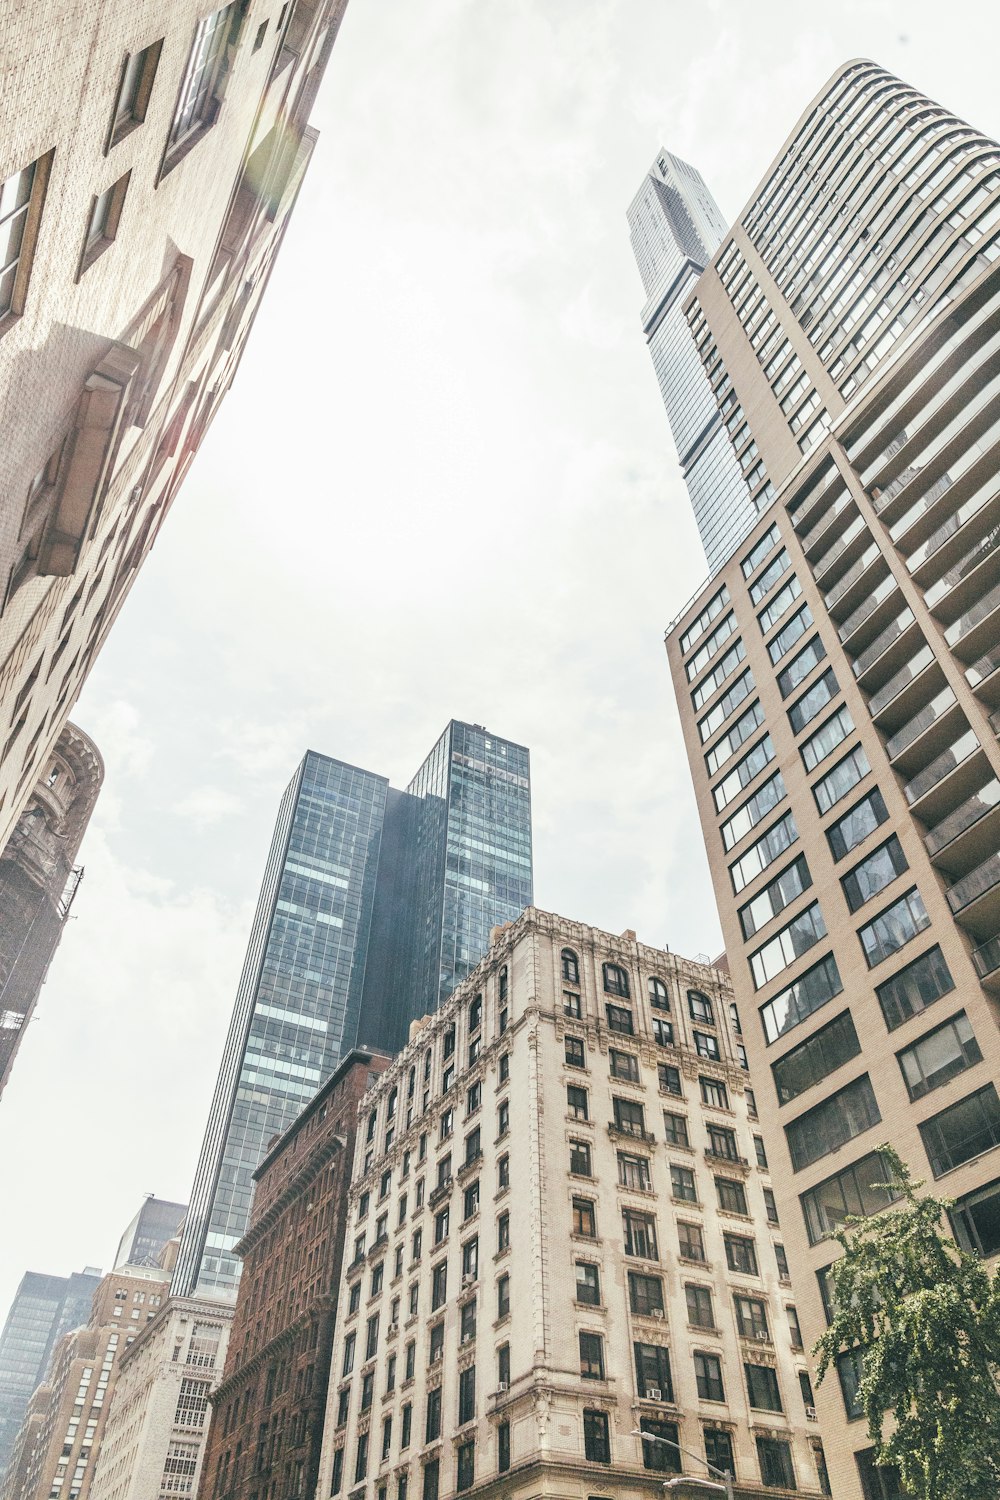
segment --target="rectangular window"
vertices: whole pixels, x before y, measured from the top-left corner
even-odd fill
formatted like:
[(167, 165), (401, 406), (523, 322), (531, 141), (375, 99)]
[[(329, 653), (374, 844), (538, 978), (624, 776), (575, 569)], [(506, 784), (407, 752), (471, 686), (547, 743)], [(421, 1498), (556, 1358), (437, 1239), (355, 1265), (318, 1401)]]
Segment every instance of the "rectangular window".
[(880, 1122), (881, 1117), (868, 1075), (864, 1074), (786, 1126), (785, 1131), (794, 1170), (798, 1171), (824, 1156), (831, 1153)]
[(664, 1313), (663, 1283), (660, 1277), (629, 1271), (628, 1276), (630, 1307), (633, 1314), (644, 1316), (658, 1316)]
[(586, 1064), (584, 1044), (583, 1039), (570, 1036), (566, 1036), (565, 1041), (565, 1062), (567, 1066), (578, 1068), (584, 1068)]
[(720, 1050), (718, 1038), (714, 1034), (706, 1033), (694, 1030), (692, 1034), (697, 1055), (706, 1059), (716, 1061), (720, 1060)]
[(702, 1352), (695, 1352), (694, 1359), (697, 1392), (700, 1399), (713, 1401), (724, 1402), (725, 1398), (722, 1377), (721, 1362), (718, 1356)]
[(423, 1479), (422, 1500), (439, 1500), (439, 1487), (440, 1461), (435, 1457), (425, 1463), (423, 1471)]
[(911, 1101), (917, 1099), (948, 1082), (954, 1077), (982, 1060), (982, 1054), (965, 1011), (961, 1012), (926, 1034), (897, 1055)]
[(458, 1423), (462, 1425), (474, 1419), (476, 1412), (476, 1368), (474, 1364), (459, 1372), (459, 1390)]
[(794, 575), (789, 581), (774, 597), (769, 605), (757, 615), (761, 633), (765, 634), (787, 613), (801, 593), (801, 582)]
[(954, 1237), (963, 1248), (976, 1253), (985, 1258), (993, 1256), (1000, 1251), (1000, 1179), (994, 1181), (958, 1199), (949, 1216)]
[(609, 1056), (611, 1077), (638, 1084), (640, 1079), (638, 1058), (633, 1054), (610, 1049)]
[(691, 1326), (706, 1329), (714, 1329), (715, 1325), (711, 1288), (694, 1284), (685, 1284), (685, 1297), (688, 1321)]
[(679, 1429), (676, 1424), (644, 1416), (640, 1420), (640, 1431), (657, 1440), (643, 1441), (643, 1462), (646, 1469), (654, 1472), (677, 1474), (681, 1473), (681, 1456), (678, 1444)]
[(876, 991), (887, 1027), (890, 1031), (925, 1009), (943, 995), (954, 990), (954, 982), (940, 948), (935, 946), (903, 968), (897, 974), (877, 987)]
[(861, 1047), (851, 1014), (847, 1010), (771, 1065), (779, 1104), (788, 1103), (860, 1053)]
[(799, 837), (792, 813), (788, 811), (778, 822), (755, 842), (729, 869), (734, 891), (738, 894), (764, 870), (784, 853)]
[(627, 1209), (622, 1211), (625, 1253), (652, 1260), (658, 1260), (658, 1250), (655, 1221), (652, 1215)]
[(509, 1274), (504, 1274), (497, 1280), (497, 1319), (501, 1320), (510, 1315), (510, 1279)]
[(842, 990), (842, 984), (834, 956), (830, 954), (804, 973), (800, 978), (761, 1008), (760, 1015), (767, 1043), (771, 1043), (805, 1020)]
[(805, 855), (801, 855), (770, 881), (756, 897), (738, 911), (744, 936), (748, 940), (812, 885), (812, 878)]
[(732, 1438), (728, 1431), (706, 1428), (703, 1433), (707, 1462), (719, 1473), (735, 1476), (735, 1468)]
[(779, 530), (776, 524), (771, 524), (767, 530), (741, 562), (741, 570), (745, 579), (749, 579), (777, 544), (780, 538)]
[(674, 1034), (672, 1022), (665, 1021), (658, 1017), (654, 1017), (652, 1021), (652, 1028), (654, 1040), (659, 1046), (669, 1046), (674, 1044)]
[(668, 1350), (663, 1346), (635, 1341), (633, 1348), (636, 1376), (637, 1394), (642, 1398), (673, 1402), (673, 1393), (669, 1354)]
[[(892, 835), (843, 877), (841, 881), (849, 911), (855, 911), (884, 889), (909, 867), (904, 853), (896, 835)], [(875, 799), (875, 811), (885, 811), (880, 792), (874, 791), (861, 807), (869, 805)]]
[(618, 1179), (621, 1186), (635, 1190), (646, 1191), (651, 1191), (651, 1182), (648, 1158), (618, 1152)]
[[(699, 1225), (682, 1222), (678, 1222), (678, 1236), (679, 1254), (684, 1258), (695, 1261), (702, 1262), (706, 1261), (703, 1231)], [(692, 1190), (694, 1189), (693, 1174), (692, 1176)]]
[(113, 243), (117, 235), (131, 174), (131, 169), (92, 200), (78, 272), (78, 277)]
[(745, 647), (742, 640), (737, 640), (725, 654), (715, 667), (698, 685), (691, 693), (691, 701), (695, 710), (699, 710), (718, 690), (745, 658)]
[(461, 1492), (471, 1488), (474, 1482), (475, 1458), (475, 1443), (471, 1441), (458, 1446), (457, 1455), (457, 1466), (456, 1489)]
[(719, 1208), (725, 1212), (746, 1216), (748, 1212), (745, 1191), (741, 1182), (721, 1177), (714, 1177)]
[(724, 1241), (727, 1264), (730, 1270), (738, 1273), (757, 1276), (759, 1272), (754, 1240), (743, 1236), (724, 1234)]
[(740, 1163), (742, 1159), (738, 1150), (735, 1131), (730, 1128), (709, 1124), (707, 1128), (709, 1143), (708, 1150), (713, 1156)]
[(792, 731), (797, 734), (811, 722), (833, 698), (840, 689), (833, 669), (829, 668), (787, 712)]
[(894, 1465), (877, 1465), (874, 1456), (875, 1450), (871, 1448), (855, 1454), (864, 1500), (906, 1500), (899, 1469)]
[(769, 1366), (745, 1363), (744, 1367), (750, 1407), (754, 1409), (778, 1412), (783, 1412), (776, 1370)]
[(807, 603), (799, 609), (775, 635), (768, 644), (768, 651), (772, 664), (776, 665), (801, 638), (814, 622), (810, 607)]
[(608, 1414), (602, 1411), (584, 1410), (583, 1416), (584, 1424), (585, 1454), (587, 1461), (610, 1465), (611, 1459)]
[(510, 1427), (509, 1421), (503, 1421), (497, 1425), (497, 1463), (498, 1471), (502, 1473), (509, 1471), (511, 1462)]
[(721, 812), (774, 758), (775, 753), (771, 736), (767, 733), (737, 764), (727, 775), (721, 783), (713, 789), (713, 797), (717, 813)]
[(866, 795), (826, 830), (826, 837), (835, 859), (841, 859), (860, 844), (882, 824), (889, 821), (889, 811), (882, 794), (877, 786)]
[(115, 105), (108, 145), (109, 149), (145, 120), (150, 96), (162, 46), (162, 38), (141, 51), (129, 55), (125, 61)]
[(667, 1064), (658, 1064), (658, 1085), (661, 1092), (677, 1096), (682, 1096), (682, 1090), (679, 1069), (675, 1066)]
[(664, 1118), (665, 1137), (668, 1144), (677, 1146), (688, 1147), (690, 1143), (686, 1116), (674, 1113), (664, 1112)]
[(855, 1349), (842, 1352), (836, 1358), (836, 1367), (846, 1414), (849, 1421), (859, 1420), (863, 1415), (863, 1408), (860, 1392), (861, 1381), (863, 1377), (862, 1360), (862, 1351)]
[(806, 646), (777, 676), (777, 684), (782, 698), (788, 697), (808, 676), (821, 660), (825, 659), (827, 650), (817, 634)]
[(761, 602), (766, 595), (790, 566), (790, 559), (786, 549), (782, 549), (749, 588), (750, 601), (755, 605)]
[(701, 672), (710, 660), (737, 628), (735, 614), (729, 613), (693, 656), (685, 664), (685, 671), (688, 682), (693, 681)]
[(770, 1343), (770, 1333), (765, 1302), (759, 1298), (745, 1296), (736, 1294), (733, 1298), (738, 1330), (742, 1337)]
[(572, 1209), (573, 1225), (572, 1232), (576, 1235), (589, 1238), (596, 1238), (596, 1226), (594, 1202), (580, 1198), (572, 1198)]
[(931, 1166), (932, 1174), (936, 1178), (1000, 1144), (1000, 1105), (995, 1086), (992, 1082), (921, 1124), (919, 1128)]
[(570, 1170), (571, 1174), (588, 1178), (592, 1176), (591, 1159), (591, 1148), (589, 1142), (573, 1139), (570, 1143)]
[(584, 1121), (588, 1120), (588, 1101), (586, 1089), (575, 1086), (567, 1086), (567, 1105), (569, 1115), (573, 1118)]
[(427, 1396), (426, 1409), (425, 1440), (429, 1443), (440, 1437), (441, 1431), (441, 1388), (429, 1390)]
[(729, 730), (705, 756), (705, 761), (709, 776), (714, 776), (731, 758), (764, 721), (764, 712), (758, 700), (745, 710)]
[(165, 158), (161, 176), (179, 161), (185, 150), (214, 124), (221, 102), (221, 91), (225, 76), (227, 47), (239, 12), (238, 0), (232, 0), (198, 22), (169, 131)]
[(813, 902), (801, 912), (764, 945), (748, 958), (756, 989), (761, 988), (794, 962), (826, 935), (827, 930), (818, 902)]
[(728, 852), (777, 806), (788, 795), (780, 770), (771, 777), (727, 820), (720, 827), (724, 847)]
[(854, 723), (847, 705), (842, 705), (817, 731), (800, 746), (800, 752), (807, 771), (813, 771), (854, 729)]
[(895, 1195), (886, 1189), (871, 1184), (888, 1182), (888, 1169), (882, 1157), (873, 1152), (829, 1177), (800, 1197), (810, 1244), (815, 1244), (841, 1228), (848, 1216), (857, 1215), (871, 1216), (895, 1201)]
[(599, 1306), (601, 1301), (600, 1292), (599, 1269), (596, 1265), (582, 1262), (576, 1262), (576, 1300), (585, 1304)]
[(644, 1110), (642, 1105), (619, 1097), (613, 1097), (614, 1123), (617, 1130), (623, 1133), (640, 1138), (645, 1138)]
[(729, 589), (725, 586), (712, 598), (697, 618), (682, 636), (680, 642), (681, 653), (685, 655), (730, 601)]
[(900, 949), (914, 937), (929, 926), (930, 920), (918, 891), (914, 888), (907, 892), (871, 922), (860, 929), (858, 935), (870, 969)]
[(843, 758), (823, 777), (813, 786), (813, 793), (819, 813), (823, 815), (829, 811), (861, 781), (872, 770), (863, 746), (858, 745)]
[(725, 1109), (729, 1108), (728, 1094), (726, 1085), (720, 1080), (702, 1076), (699, 1080), (700, 1091), (702, 1103), (710, 1107)]
[(763, 1485), (769, 1487), (796, 1489), (796, 1483), (790, 1445), (786, 1440), (757, 1436), (756, 1444)]
[(752, 672), (748, 669), (732, 682), (732, 684), (698, 723), (699, 734), (702, 743), (707, 742), (754, 689), (755, 683)]
[(0, 184), (0, 330), (23, 313), (41, 210), (52, 158), (51, 153), (15, 172)]

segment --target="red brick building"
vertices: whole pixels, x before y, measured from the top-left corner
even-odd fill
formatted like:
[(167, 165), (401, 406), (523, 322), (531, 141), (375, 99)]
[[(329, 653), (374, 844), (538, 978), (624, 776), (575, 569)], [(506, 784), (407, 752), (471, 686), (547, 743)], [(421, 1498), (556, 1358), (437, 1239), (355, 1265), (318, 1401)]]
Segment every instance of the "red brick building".
[(292, 1500), (314, 1494), (318, 1469), (351, 1177), (358, 1104), (373, 1077), (390, 1063), (388, 1056), (353, 1050), (286, 1132), (278, 1137), (254, 1174), (256, 1184), (249, 1228), (236, 1250), (243, 1260), (236, 1312), (223, 1379), (212, 1398), (213, 1414), (200, 1488), (201, 1500)]

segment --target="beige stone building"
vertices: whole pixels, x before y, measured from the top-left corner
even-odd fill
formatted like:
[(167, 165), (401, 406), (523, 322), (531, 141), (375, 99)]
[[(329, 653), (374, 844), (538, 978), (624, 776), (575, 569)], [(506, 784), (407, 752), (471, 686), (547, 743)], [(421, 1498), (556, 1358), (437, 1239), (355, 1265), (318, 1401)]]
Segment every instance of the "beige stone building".
[(125, 1266), (104, 1277), (94, 1295), (90, 1320), (85, 1326), (65, 1335), (53, 1354), (46, 1381), (30, 1402), (3, 1484), (1, 1500), (87, 1500), (93, 1479), (95, 1459), (114, 1394), (122, 1357), (166, 1299), (169, 1281), (163, 1270)]
[(828, 1492), (808, 1375), (729, 979), (723, 972), (532, 908), (499, 930), (485, 959), (434, 1016), (414, 1026), (409, 1044), (362, 1101), (318, 1495), (370, 1500), (443, 1500), (459, 1493), (477, 1497), (653, 1500), (669, 1476), (708, 1477), (707, 1464), (734, 1471), (737, 1497)]
[(222, 1375), (235, 1308), (197, 1298), (168, 1298), (122, 1357), (114, 1394), (96, 1456), (90, 1500), (168, 1500), (197, 1493), (210, 1415), (209, 1400)]
[[(670, 628), (667, 646), (806, 1344), (824, 1329), (831, 1233), (849, 1213), (873, 1213), (886, 1204), (875, 1147), (888, 1138), (938, 1193), (958, 1200), (952, 1223), (960, 1242), (988, 1257), (1000, 1251), (1000, 1036), (996, 1003), (1000, 988), (1000, 477), (1000, 147), (872, 63), (848, 63), (811, 104), (688, 300), (689, 322), (740, 461), (756, 474), (762, 517)], [(816, 1396), (837, 1500), (888, 1500), (899, 1493), (897, 1476), (875, 1467), (848, 1354)]]
[(0, 52), (0, 474), (0, 848), (5, 844), (50, 755), (97, 653), (166, 516), (190, 462), (232, 380), (315, 141), (308, 118), (347, 0), (92, 0), (85, 4), (8, 6)]

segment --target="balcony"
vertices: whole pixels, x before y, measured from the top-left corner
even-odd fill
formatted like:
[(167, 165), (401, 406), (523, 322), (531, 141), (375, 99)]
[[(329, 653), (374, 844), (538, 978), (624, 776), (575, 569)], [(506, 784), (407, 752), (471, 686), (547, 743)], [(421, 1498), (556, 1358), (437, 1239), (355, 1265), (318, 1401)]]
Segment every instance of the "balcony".
[(885, 559), (877, 542), (873, 540), (847, 571), (824, 596), (825, 607), (833, 614), (842, 603), (848, 611), (862, 602), (863, 594), (870, 592), (873, 584), (872, 571), (880, 562), (885, 567)]
[(974, 950), (971, 955), (977, 972), (985, 987), (996, 993), (1000, 992), (1000, 933), (990, 938)]
[(614, 1139), (632, 1140), (651, 1145), (655, 1144), (655, 1137), (651, 1133), (639, 1128), (619, 1124), (614, 1121), (608, 1121), (608, 1133)]
[(839, 496), (832, 506), (822, 514), (819, 521), (801, 541), (803, 551), (808, 555), (820, 542), (828, 540), (833, 528), (833, 521), (842, 514), (847, 507), (854, 504), (853, 496), (846, 489)]
[(925, 844), (934, 864), (956, 879), (961, 876), (1000, 846), (1000, 820), (995, 815), (1000, 805), (1000, 783), (994, 778), (968, 798), (925, 835)]
[(968, 930), (985, 939), (1000, 926), (1000, 854), (992, 853), (977, 867), (954, 884), (946, 893), (951, 910)]
[(992, 707), (1000, 706), (1000, 646), (997, 646), (966, 669), (964, 674), (977, 696)]
[(462, 1161), (457, 1170), (457, 1177), (461, 1182), (469, 1172), (480, 1164), (483, 1158), (483, 1154), (482, 1149), (479, 1149)]
[(445, 1201), (451, 1195), (453, 1187), (454, 1179), (450, 1176), (447, 1180), (437, 1186), (428, 1196), (428, 1206), (433, 1209), (438, 1204)]
[(949, 721), (957, 702), (954, 691), (947, 685), (927, 704), (916, 713), (886, 741), (885, 750), (890, 761), (895, 762), (912, 752), (919, 757), (917, 764), (934, 756), (947, 744), (947, 732), (950, 727)]
[(903, 787), (905, 799), (927, 825), (932, 825), (939, 821), (973, 792), (982, 781), (984, 757), (980, 743), (974, 731), (967, 729), (951, 745), (937, 756)]
[(908, 635), (915, 618), (911, 609), (908, 605), (897, 617), (890, 622), (858, 656), (853, 663), (853, 671), (856, 679), (861, 679), (878, 663), (891, 668), (898, 664), (896, 660), (900, 655), (899, 650), (889, 655), (892, 649)]
[(821, 588), (828, 589), (835, 585), (835, 568), (840, 564), (839, 572), (846, 577), (846, 568), (855, 562), (865, 548), (865, 542), (870, 536), (865, 518), (858, 513), (842, 533), (817, 560), (813, 567), (814, 578)]
[(949, 623), (986, 592), (989, 587), (1000, 578), (1000, 529), (994, 517), (987, 534), (983, 535), (981, 517), (976, 524), (976, 540), (962, 558), (925, 589), (925, 603), (945, 624)]
[(732, 1154), (724, 1152), (717, 1152), (708, 1146), (704, 1151), (705, 1158), (710, 1165), (746, 1169), (750, 1168), (750, 1161), (737, 1154)]
[[(943, 683), (943, 675), (930, 645), (925, 642), (911, 659), (901, 667), (869, 699), (868, 706), (872, 719), (882, 719), (880, 727), (885, 731), (898, 727), (911, 717), (915, 704), (927, 694), (933, 677), (935, 687)], [(891, 705), (893, 710), (890, 716), (885, 715)]]
[(997, 583), (950, 626), (944, 632), (945, 640), (958, 657), (966, 662), (974, 660), (985, 650), (989, 650), (996, 645), (998, 628), (1000, 624), (1000, 583)]
[(889, 573), (853, 611), (838, 628), (838, 637), (850, 652), (859, 651), (869, 644), (886, 625), (894, 612), (899, 610), (898, 584), (894, 575)]

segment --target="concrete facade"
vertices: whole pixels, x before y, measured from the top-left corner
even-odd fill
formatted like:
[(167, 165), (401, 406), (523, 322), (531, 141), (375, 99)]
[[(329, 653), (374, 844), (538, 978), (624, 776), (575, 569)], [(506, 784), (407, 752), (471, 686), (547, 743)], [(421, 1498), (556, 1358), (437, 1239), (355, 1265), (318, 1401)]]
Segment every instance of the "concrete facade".
[(4, 1087), (33, 1012), (50, 963), (61, 936), (83, 871), (74, 864), (103, 779), (103, 762), (91, 739), (72, 724), (64, 725), (49, 760), (0, 857), (0, 1095)]
[(236, 1249), (244, 1264), (223, 1381), (212, 1398), (213, 1414), (201, 1494), (222, 1500), (301, 1500), (314, 1494), (320, 1455), (334, 1325), (337, 1316), (349, 1189), (359, 1102), (390, 1058), (353, 1050), (293, 1124), (272, 1146), (254, 1175), (256, 1183), (249, 1229)]
[(236, 0), (213, 9), (201, 0), (116, 0), (51, 8), (19, 5), (5, 23), (0, 79), (0, 423), (5, 434), (0, 515), (0, 847), (7, 841), (50, 756), (98, 651), (168, 511), (190, 462), (232, 379), (314, 144), (308, 118), (347, 0)]
[(233, 1309), (200, 1299), (170, 1297), (122, 1356), (114, 1393), (96, 1457), (90, 1494), (93, 1500), (170, 1500), (173, 1496), (197, 1494), (210, 1416), (210, 1398), (222, 1375), (232, 1326)]
[[(1000, 183), (998, 145), (870, 63), (850, 63), (813, 102), (696, 289), (687, 310), (720, 402), (733, 395), (777, 493), (777, 502), (669, 629), (667, 649), (775, 1186), (807, 1346), (826, 1326), (824, 1273), (837, 1252), (828, 1237), (848, 1212), (874, 1213), (889, 1200), (869, 1185), (881, 1175), (873, 1147), (890, 1139), (919, 1177), (958, 1202), (952, 1225), (961, 1243), (987, 1256), (1000, 1252), (1000, 1039), (996, 998), (1000, 990), (1000, 575), (996, 545), (1000, 488)], [(836, 1496), (881, 1500), (899, 1493), (896, 1475), (875, 1469), (847, 1355), (816, 1395)]]
[[(716, 969), (531, 908), (499, 930), (486, 957), (435, 1016), (413, 1026), (410, 1043), (362, 1102), (348, 1235), (317, 1497), (344, 1495), (357, 1500), (442, 1500), (454, 1496), (653, 1499), (668, 1474), (707, 1477), (706, 1461), (734, 1470), (739, 1497), (823, 1492), (822, 1459), (763, 1153), (727, 975)], [(672, 1441), (689, 1451), (678, 1463)]]

